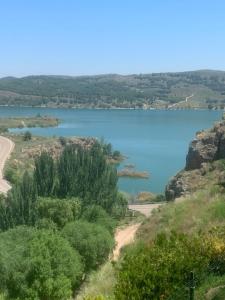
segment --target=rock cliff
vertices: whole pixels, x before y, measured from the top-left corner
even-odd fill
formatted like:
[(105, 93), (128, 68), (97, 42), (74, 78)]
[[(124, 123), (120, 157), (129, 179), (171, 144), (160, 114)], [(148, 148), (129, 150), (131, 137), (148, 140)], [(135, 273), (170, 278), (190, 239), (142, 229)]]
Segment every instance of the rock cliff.
[[(215, 170), (217, 168), (217, 164), (211, 164), (214, 162), (221, 159), (225, 159), (225, 121), (223, 118), (223, 121), (216, 123), (212, 129), (196, 133), (196, 137), (190, 144), (188, 152), (186, 159), (186, 164), (185, 169), (180, 172), (172, 178), (166, 187), (165, 193), (167, 200), (172, 200), (176, 198), (187, 194), (191, 192), (201, 186), (204, 181), (205, 184), (206, 173)], [(221, 169), (216, 176), (223, 177)]]

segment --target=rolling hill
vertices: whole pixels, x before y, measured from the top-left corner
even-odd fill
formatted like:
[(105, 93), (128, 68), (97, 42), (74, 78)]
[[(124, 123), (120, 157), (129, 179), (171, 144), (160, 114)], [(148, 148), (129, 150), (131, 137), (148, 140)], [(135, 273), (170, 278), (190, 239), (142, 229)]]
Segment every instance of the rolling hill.
[(0, 105), (23, 105), (34, 106), (67, 107), (122, 108), (191, 108), (196, 107), (223, 108), (225, 103), (225, 71), (202, 70), (176, 73), (159, 73), (131, 75), (120, 75), (114, 74), (91, 76), (79, 76), (75, 77), (67, 76), (29, 76), (21, 78), (7, 77), (0, 79)]

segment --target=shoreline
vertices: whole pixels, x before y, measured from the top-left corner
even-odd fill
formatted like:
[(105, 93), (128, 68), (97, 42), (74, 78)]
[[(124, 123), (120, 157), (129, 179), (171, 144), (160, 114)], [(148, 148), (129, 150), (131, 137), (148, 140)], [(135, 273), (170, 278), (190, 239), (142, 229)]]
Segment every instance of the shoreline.
[(108, 108), (100, 107), (64, 107), (56, 106), (58, 107), (52, 106), (40, 106), (16, 105), (4, 105), (0, 104), (0, 109), (1, 107), (8, 108), (20, 108), (45, 109), (61, 109), (84, 110), (122, 110), (151, 111), (198, 111), (203, 111), (201, 110), (208, 111), (225, 111), (225, 109), (218, 108), (216, 109), (209, 109), (205, 107), (201, 107), (183, 108), (164, 108), (166, 107), (158, 108), (153, 108), (155, 107), (149, 108), (140, 108), (130, 107), (126, 108), (122, 107), (112, 107)]

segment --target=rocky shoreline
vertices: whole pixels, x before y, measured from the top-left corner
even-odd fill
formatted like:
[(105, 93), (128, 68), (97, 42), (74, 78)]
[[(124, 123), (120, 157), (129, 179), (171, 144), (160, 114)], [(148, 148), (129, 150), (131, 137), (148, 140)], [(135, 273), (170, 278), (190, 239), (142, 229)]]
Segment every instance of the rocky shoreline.
[(206, 175), (210, 172), (217, 172), (216, 178), (218, 179), (218, 182), (223, 181), (224, 175), (224, 171), (219, 169), (219, 165), (215, 162), (225, 158), (225, 122), (224, 117), (222, 121), (215, 124), (212, 129), (202, 131), (196, 133), (196, 138), (190, 143), (188, 153), (186, 159), (186, 164), (184, 170), (181, 171), (170, 180), (166, 187), (165, 192), (166, 199), (169, 201), (179, 197), (184, 196), (192, 192), (196, 189), (207, 183), (207, 177)]

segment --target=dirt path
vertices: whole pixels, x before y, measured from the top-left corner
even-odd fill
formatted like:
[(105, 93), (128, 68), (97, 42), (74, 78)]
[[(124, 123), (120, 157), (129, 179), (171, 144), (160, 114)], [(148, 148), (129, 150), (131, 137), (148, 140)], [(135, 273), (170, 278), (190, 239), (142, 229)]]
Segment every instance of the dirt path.
[(6, 161), (9, 157), (14, 148), (14, 143), (10, 140), (9, 139), (2, 136), (0, 136), (0, 193), (7, 193), (7, 192), (11, 187), (7, 181), (3, 178), (3, 171)]
[(113, 252), (113, 260), (117, 260), (119, 257), (120, 252), (121, 248), (133, 242), (134, 240), (135, 235), (141, 223), (135, 223), (137, 224), (130, 225), (123, 229), (117, 229), (115, 236), (116, 247), (115, 248)]
[[(133, 242), (135, 238), (135, 235), (137, 231), (141, 224), (142, 223), (138, 223), (127, 226), (126, 228), (118, 228), (115, 234), (115, 238), (116, 246), (113, 252), (113, 260), (117, 260), (118, 259), (120, 254), (121, 248)], [(154, 209), (158, 208), (158, 207), (163, 204), (148, 204), (144, 205), (129, 205), (129, 209), (141, 212), (142, 213), (148, 217), (150, 216), (153, 210)]]

